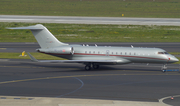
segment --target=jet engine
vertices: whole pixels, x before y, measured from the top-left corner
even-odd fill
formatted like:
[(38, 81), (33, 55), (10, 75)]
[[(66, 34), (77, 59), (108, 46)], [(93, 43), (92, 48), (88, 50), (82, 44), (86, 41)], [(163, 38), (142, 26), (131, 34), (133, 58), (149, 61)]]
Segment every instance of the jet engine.
[(36, 51), (43, 53), (47, 53), (60, 54), (64, 55), (65, 54), (69, 54), (73, 55), (74, 53), (74, 48), (69, 46), (63, 46), (61, 47), (52, 48), (46, 49), (37, 49)]

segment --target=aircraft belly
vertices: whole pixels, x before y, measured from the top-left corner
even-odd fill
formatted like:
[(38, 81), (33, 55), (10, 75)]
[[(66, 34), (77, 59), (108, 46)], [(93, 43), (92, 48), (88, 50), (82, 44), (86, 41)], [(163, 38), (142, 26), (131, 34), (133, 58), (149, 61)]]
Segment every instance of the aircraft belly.
[(116, 59), (114, 57), (100, 56), (84, 55), (74, 55), (72, 58), (72, 60), (107, 60)]
[(72, 60), (88, 60), (86, 61), (90, 60), (89, 62), (91, 62), (91, 60), (96, 60), (105, 61), (112, 60), (116, 60), (112, 62), (97, 62), (99, 61), (95, 62), (92, 63), (97, 63), (103, 65), (112, 65), (123, 64), (127, 64), (131, 62), (130, 60), (129, 62), (129, 60), (114, 56), (98, 56), (84, 55), (74, 55), (72, 58)]

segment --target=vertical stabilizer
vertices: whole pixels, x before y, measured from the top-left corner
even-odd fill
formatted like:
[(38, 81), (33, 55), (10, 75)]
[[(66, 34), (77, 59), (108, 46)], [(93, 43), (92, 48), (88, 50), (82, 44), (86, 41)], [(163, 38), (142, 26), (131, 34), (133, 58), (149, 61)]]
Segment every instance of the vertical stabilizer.
[(9, 29), (30, 29), (35, 37), (41, 48), (45, 49), (55, 47), (65, 45), (69, 45), (61, 42), (50, 32), (49, 31), (47, 28), (40, 24), (38, 24), (34, 26), (22, 27), (8, 28)]

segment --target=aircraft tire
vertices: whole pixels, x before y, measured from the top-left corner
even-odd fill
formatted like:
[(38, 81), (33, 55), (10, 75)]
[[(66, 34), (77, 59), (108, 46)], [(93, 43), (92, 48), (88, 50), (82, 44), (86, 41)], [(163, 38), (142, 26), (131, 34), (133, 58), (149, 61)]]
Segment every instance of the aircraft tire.
[(88, 70), (86, 71), (91, 70), (91, 67), (87, 65), (85, 66), (85, 70)]
[(99, 65), (93, 65), (94, 70), (95, 69), (98, 69), (99, 67)]
[(164, 73), (167, 71), (164, 69), (161, 71)]

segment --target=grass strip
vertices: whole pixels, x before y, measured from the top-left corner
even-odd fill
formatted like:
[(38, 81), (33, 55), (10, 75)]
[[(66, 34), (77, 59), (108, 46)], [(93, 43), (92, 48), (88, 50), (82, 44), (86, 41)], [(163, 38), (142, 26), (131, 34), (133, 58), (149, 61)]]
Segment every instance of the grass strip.
[(0, 7), (0, 14), (3, 15), (44, 15), (49, 16), (47, 15), (56, 16), (86, 16), (117, 17), (122, 17), (122, 13), (126, 17), (152, 17), (159, 18), (157, 17), (166, 18), (180, 18), (180, 1), (178, 0), (1, 0)]
[[(180, 42), (180, 26), (158, 26), (154, 25), (150, 26), (146, 25), (99, 25), (79, 24), (65, 24), (47, 23), (43, 23), (43, 25), (47, 27), (53, 35), (63, 42)], [(10, 23), (4, 22), (0, 22), (0, 42), (36, 42), (36, 41), (33, 35), (30, 30), (21, 30), (5, 29), (8, 27), (17, 27), (28, 26), (37, 24), (39, 23), (15, 23), (17, 22)]]
[[(26, 52), (26, 56), (21, 57), (23, 56), (19, 56), (22, 54), (20, 53), (2, 53), (1, 51), (0, 56), (0, 58), (3, 59), (30, 59), (30, 58), (27, 54)], [(39, 60), (63, 60), (63, 58), (59, 58), (54, 56), (49, 55), (40, 53), (34, 53), (34, 52), (29, 54), (34, 55), (32, 56)]]

